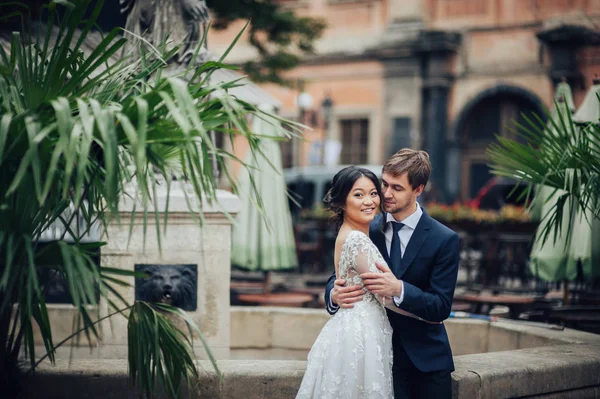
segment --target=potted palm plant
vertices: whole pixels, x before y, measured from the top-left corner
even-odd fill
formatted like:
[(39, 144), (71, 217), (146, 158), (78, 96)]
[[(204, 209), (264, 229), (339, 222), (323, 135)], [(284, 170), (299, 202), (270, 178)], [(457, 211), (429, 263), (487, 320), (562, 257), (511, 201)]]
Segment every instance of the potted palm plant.
[[(129, 372), (133, 384), (148, 397), (159, 386), (171, 397), (181, 394), (182, 383), (197, 376), (189, 334), (176, 327), (164, 313), (176, 313), (185, 320), (185, 327), (201, 338), (201, 330), (182, 310), (166, 305), (129, 301), (118, 294), (117, 285), (127, 284), (121, 278), (135, 273), (96, 265), (91, 254), (105, 243), (86, 243), (81, 239), (96, 225), (104, 226), (119, 218), (119, 204), (126, 187), (136, 192), (140, 205), (138, 213), (152, 213), (157, 225), (164, 220), (156, 232), (159, 237), (167, 220), (152, 207), (159, 179), (169, 187), (173, 177), (187, 182), (199, 203), (216, 200), (215, 159), (226, 177), (230, 177), (225, 160), (235, 155), (217, 147), (209, 135), (245, 135), (253, 153), (260, 158), (259, 140), (246, 124), (247, 116), (263, 112), (227, 93), (238, 82), (208, 83), (211, 73), (218, 68), (228, 68), (219, 61), (210, 61), (167, 76), (164, 72), (178, 48), (155, 47), (131, 57), (120, 53), (127, 41), (118, 28), (103, 36), (93, 30), (103, 2), (76, 1), (50, 1), (45, 24), (23, 24), (24, 28), (10, 35), (0, 48), (0, 391), (10, 396), (17, 388), (14, 383), (24, 371), (32, 371), (45, 357), (53, 362), (55, 349), (64, 342), (54, 343), (44, 296), (46, 286), (40, 276), (49, 269), (66, 279), (69, 293), (82, 321), (82, 330), (89, 336), (97, 335), (96, 324), (100, 320), (93, 307), (99, 297), (108, 302), (112, 310), (108, 316), (126, 317), (129, 321)], [(59, 223), (74, 242), (68, 244), (59, 237), (40, 246), (40, 238), (46, 229)], [(34, 329), (39, 329), (46, 354), (35, 353)], [(98, 36), (95, 48), (86, 50), (83, 45), (90, 35)], [(82, 216), (81, 229), (71, 229), (73, 215)], [(229, 183), (235, 191), (236, 182), (231, 178)]]
[[(562, 275), (564, 292), (563, 303), (568, 304), (568, 281), (580, 273), (576, 269), (582, 269), (583, 277), (591, 281), (600, 276), (600, 248), (592, 238), (592, 232), (597, 231), (600, 219), (600, 122), (597, 118), (600, 113), (600, 81), (596, 80), (579, 111), (572, 116), (568, 101), (556, 102), (555, 109), (546, 123), (538, 116), (526, 119), (527, 123), (515, 127), (522, 141), (501, 138), (487, 149), (495, 174), (511, 177), (529, 183), (528, 195), (538, 195), (531, 204), (539, 209), (543, 208), (540, 226), (536, 235), (536, 248), (542, 248), (560, 246), (551, 250), (561, 255), (559, 261), (552, 263), (555, 270), (549, 270), (550, 263), (541, 278), (551, 279)], [(593, 110), (594, 117), (582, 117), (582, 108)], [(534, 194), (534, 187), (539, 189)]]

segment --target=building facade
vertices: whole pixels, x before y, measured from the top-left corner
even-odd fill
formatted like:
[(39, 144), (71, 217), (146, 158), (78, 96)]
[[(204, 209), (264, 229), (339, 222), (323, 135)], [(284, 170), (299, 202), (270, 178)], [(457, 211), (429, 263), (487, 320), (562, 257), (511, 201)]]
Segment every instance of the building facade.
[[(293, 88), (270, 85), (262, 86), (282, 103), (280, 114), (313, 127), (304, 134), (306, 141), (282, 144), (284, 166), (309, 165), (323, 162), (323, 143), (330, 140), (342, 144), (338, 162), (345, 164), (379, 164), (398, 149), (406, 146), (425, 149), (431, 154), (433, 168), (429, 198), (441, 201), (465, 200), (474, 196), (490, 177), (485, 150), (497, 134), (510, 137), (514, 134), (512, 123), (533, 112), (543, 115), (552, 102), (555, 85), (563, 78), (570, 82), (577, 107), (592, 82), (593, 75), (600, 72), (600, 0), (281, 0), (282, 4), (300, 15), (323, 17), (329, 26), (316, 44), (316, 54), (305, 58), (300, 66), (289, 72), (286, 77), (299, 83)], [(210, 35), (210, 49), (217, 53), (228, 46), (243, 25), (241, 21), (226, 31), (213, 31)], [(235, 63), (257, 57), (252, 47), (242, 39), (225, 61)], [(311, 101), (300, 101), (305, 109), (299, 107), (299, 91), (307, 92)], [(328, 100), (331, 105), (331, 118), (324, 105)]]

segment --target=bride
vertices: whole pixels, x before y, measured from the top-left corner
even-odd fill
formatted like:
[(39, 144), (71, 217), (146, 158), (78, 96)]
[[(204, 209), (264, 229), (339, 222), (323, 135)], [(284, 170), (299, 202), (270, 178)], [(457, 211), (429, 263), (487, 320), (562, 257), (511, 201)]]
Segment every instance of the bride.
[[(384, 307), (407, 316), (415, 316), (394, 306), (391, 299), (366, 292), (362, 300), (349, 309), (340, 309), (325, 325), (316, 340), (308, 356), (307, 368), (296, 398), (347, 399), (393, 398), (392, 367), (392, 330)], [(346, 279), (346, 285), (364, 285), (359, 274), (366, 272), (380, 272), (374, 263), (386, 264), (379, 251), (369, 238), (369, 224), (380, 209), (380, 185), (374, 173), (364, 168), (350, 166), (337, 173), (333, 179), (331, 188), (324, 199), (328, 207), (337, 214), (338, 226), (334, 257), (336, 278)]]

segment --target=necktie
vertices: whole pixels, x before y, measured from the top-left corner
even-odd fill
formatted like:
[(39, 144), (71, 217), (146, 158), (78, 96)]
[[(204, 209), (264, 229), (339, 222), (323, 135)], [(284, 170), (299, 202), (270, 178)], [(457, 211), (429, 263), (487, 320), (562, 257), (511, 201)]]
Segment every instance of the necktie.
[(400, 230), (404, 225), (403, 223), (391, 222), (393, 230), (392, 241), (391, 239), (390, 257), (390, 261), (392, 266), (392, 270), (395, 271), (399, 268), (402, 256), (400, 239), (398, 234)]

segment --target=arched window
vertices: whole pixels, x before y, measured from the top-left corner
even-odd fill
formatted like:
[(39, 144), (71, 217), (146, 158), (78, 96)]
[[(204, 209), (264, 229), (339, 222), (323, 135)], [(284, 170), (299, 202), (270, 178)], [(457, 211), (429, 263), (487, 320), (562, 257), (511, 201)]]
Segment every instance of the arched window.
[(461, 145), (462, 159), (461, 171), (462, 179), (460, 194), (462, 200), (474, 198), (482, 187), (492, 178), (486, 154), (487, 147), (495, 140), (497, 135), (510, 138), (518, 138), (516, 124), (527, 125), (524, 115), (532, 119), (535, 112), (541, 117), (545, 117), (544, 111), (540, 101), (535, 96), (524, 90), (508, 86), (501, 86), (481, 93), (465, 107), (458, 120), (456, 133)]

